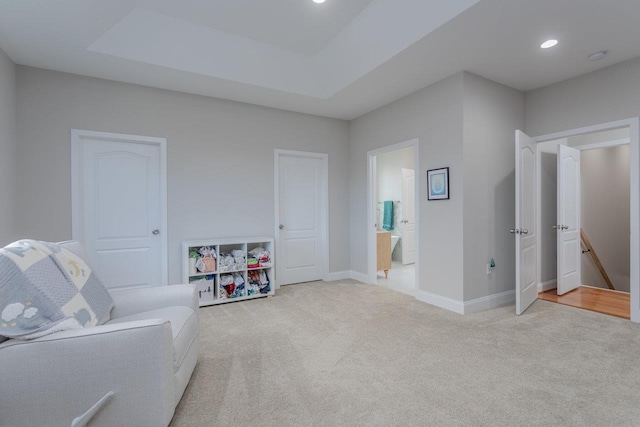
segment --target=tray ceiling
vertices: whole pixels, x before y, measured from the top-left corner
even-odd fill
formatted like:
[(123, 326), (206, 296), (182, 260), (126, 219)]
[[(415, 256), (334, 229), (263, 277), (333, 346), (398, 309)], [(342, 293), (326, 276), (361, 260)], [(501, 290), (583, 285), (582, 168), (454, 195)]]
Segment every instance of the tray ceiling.
[[(349, 120), (463, 69), (524, 91), (547, 85), (640, 55), (640, 28), (633, 17), (640, 16), (640, 2), (628, 0), (601, 1), (591, 0), (330, 0), (318, 5), (309, 0), (187, 0), (179, 2), (168, 0), (0, 0), (0, 47), (19, 64), (216, 97)], [(560, 40), (559, 46), (544, 52), (538, 45), (551, 36)], [(606, 48), (610, 53), (601, 61), (588, 61), (588, 54)]]

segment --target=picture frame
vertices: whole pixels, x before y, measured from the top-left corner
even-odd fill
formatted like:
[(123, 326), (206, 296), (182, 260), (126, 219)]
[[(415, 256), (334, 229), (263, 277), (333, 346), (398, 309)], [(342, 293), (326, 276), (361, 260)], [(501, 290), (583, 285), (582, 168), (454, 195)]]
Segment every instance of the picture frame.
[(449, 167), (445, 167), (441, 168), (428, 170), (427, 175), (428, 200), (446, 200), (450, 199), (449, 186)]

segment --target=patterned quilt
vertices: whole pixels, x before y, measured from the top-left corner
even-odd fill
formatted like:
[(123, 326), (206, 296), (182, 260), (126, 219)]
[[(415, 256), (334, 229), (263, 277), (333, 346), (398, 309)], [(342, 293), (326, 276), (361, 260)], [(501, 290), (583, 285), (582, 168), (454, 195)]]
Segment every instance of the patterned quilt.
[(30, 240), (19, 240), (0, 250), (0, 336), (11, 338), (32, 339), (58, 331), (98, 325), (108, 321), (114, 302), (106, 289), (87, 265), (81, 258), (65, 248), (53, 243)]

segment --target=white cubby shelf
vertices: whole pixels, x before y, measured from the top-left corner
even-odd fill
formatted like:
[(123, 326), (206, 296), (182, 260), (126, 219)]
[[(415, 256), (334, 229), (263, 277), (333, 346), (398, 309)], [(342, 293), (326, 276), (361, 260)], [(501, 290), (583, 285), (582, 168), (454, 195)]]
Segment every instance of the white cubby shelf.
[[(200, 307), (230, 302), (241, 301), (275, 295), (275, 277), (274, 240), (269, 237), (259, 236), (257, 237), (245, 237), (218, 239), (214, 238), (207, 239), (183, 241), (181, 254), (182, 260), (182, 273), (183, 283), (196, 284), (200, 302)], [(216, 271), (194, 271), (190, 261), (190, 252), (199, 252), (202, 247), (209, 247), (216, 251)], [(262, 248), (269, 253), (268, 260), (258, 260), (258, 264), (248, 265), (249, 253), (255, 248)], [(229, 265), (221, 261), (221, 257), (227, 254), (232, 254), (232, 251), (241, 251), (235, 253), (245, 256), (233, 257), (233, 261), (227, 258)], [(242, 286), (239, 282), (244, 282)]]

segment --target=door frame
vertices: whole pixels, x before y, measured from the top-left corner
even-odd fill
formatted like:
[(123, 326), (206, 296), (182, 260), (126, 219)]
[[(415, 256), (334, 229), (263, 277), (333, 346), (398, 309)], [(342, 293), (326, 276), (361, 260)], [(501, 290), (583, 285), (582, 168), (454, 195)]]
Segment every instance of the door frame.
[[(626, 127), (629, 127), (630, 163), (630, 229), (631, 233), (630, 244), (630, 278), (631, 322), (640, 323), (640, 116), (627, 119), (600, 124), (533, 137), (535, 141), (539, 143), (592, 133)], [(538, 256), (537, 275), (538, 281), (540, 284), (541, 270), (541, 261)], [(538, 226), (540, 225), (541, 211), (538, 202), (537, 215)], [(621, 145), (627, 140), (613, 142), (610, 144)], [(538, 188), (538, 198), (542, 197)], [(594, 144), (589, 148), (596, 148)], [(579, 149), (584, 147), (573, 147)], [(538, 243), (540, 248), (540, 239)]]
[[(402, 195), (403, 193), (402, 200), (404, 204), (404, 197), (405, 177), (406, 171), (413, 171), (414, 177), (414, 232), (415, 234), (416, 218), (415, 214), (416, 212), (416, 207), (415, 180), (416, 182), (415, 175), (415, 169), (411, 170), (403, 167), (401, 171), (403, 181), (402, 184)], [(414, 244), (414, 260), (413, 264), (415, 264), (415, 255), (416, 257), (415, 251), (417, 244), (417, 239), (414, 239), (416, 244)], [(402, 257), (402, 262), (404, 266), (410, 263), (405, 263), (405, 255), (403, 252)], [(407, 223), (405, 221), (403, 228), (403, 232), (405, 232)], [(400, 249), (403, 251), (406, 245), (402, 244)], [(404, 205), (403, 207), (403, 213), (404, 211)], [(414, 165), (415, 167), (415, 160)]]
[[(280, 219), (280, 205), (279, 172), (280, 156), (291, 156), (321, 160), (322, 164), (321, 193), (321, 211), (322, 215), (321, 222), (321, 254), (323, 258), (320, 263), (322, 276), (322, 280), (329, 281), (329, 240), (328, 236), (329, 228), (329, 193), (328, 170), (328, 154), (293, 150), (279, 149), (274, 149), (274, 237), (276, 257), (276, 279), (278, 278), (280, 269), (283, 264), (280, 262), (282, 254), (281, 250), (279, 229)], [(280, 287), (279, 280), (276, 280), (276, 289)]]
[(168, 238), (167, 215), (167, 142), (164, 138), (85, 130), (71, 129), (71, 169), (72, 239), (84, 242), (82, 218), (82, 210), (83, 202), (80, 178), (82, 174), (81, 169), (81, 152), (83, 141), (87, 139), (124, 143), (153, 145), (158, 146), (160, 153), (160, 206), (161, 246), (161, 285), (168, 285)]
[(373, 150), (367, 152), (367, 172), (368, 176), (367, 197), (367, 245), (368, 273), (367, 275), (369, 284), (377, 284), (376, 257), (376, 243), (375, 226), (377, 218), (376, 215), (377, 210), (375, 193), (377, 195), (376, 158), (378, 155), (406, 148), (414, 148), (414, 164), (416, 176), (415, 181), (415, 223), (416, 243), (415, 282), (414, 289), (416, 297), (419, 289), (420, 239), (419, 240), (420, 232), (420, 185), (421, 181), (420, 177), (419, 160), (419, 138), (409, 140)]

